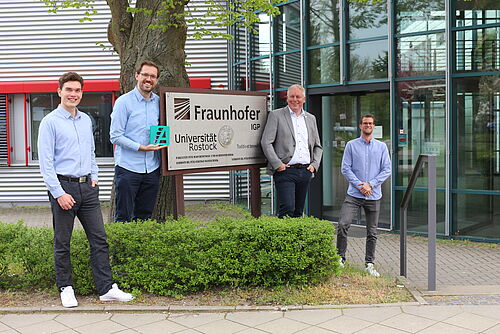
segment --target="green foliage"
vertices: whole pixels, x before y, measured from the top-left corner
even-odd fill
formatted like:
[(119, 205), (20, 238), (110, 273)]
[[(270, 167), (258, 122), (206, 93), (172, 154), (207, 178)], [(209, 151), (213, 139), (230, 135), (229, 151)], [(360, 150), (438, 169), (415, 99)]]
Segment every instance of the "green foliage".
[(88, 21), (92, 21), (91, 16), (97, 14), (97, 10), (94, 9), (95, 0), (41, 0), (46, 6), (50, 7), (49, 12), (52, 13), (57, 13), (57, 11), (61, 9), (72, 8), (81, 9), (83, 12), (83, 17), (78, 21), (83, 22)]
[[(230, 218), (219, 218), (213, 222), (203, 224), (185, 219), (160, 224), (153, 221), (106, 224), (114, 279), (124, 288), (161, 295), (175, 296), (220, 287), (237, 287), (260, 286), (266, 287), (295, 286), (321, 282), (338, 271), (338, 257), (333, 243), (334, 227), (330, 222), (309, 218), (279, 220), (273, 217), (264, 217), (257, 219), (234, 220)], [(52, 230), (47, 228), (28, 228), (20, 224), (0, 224), (0, 239), (3, 251), (0, 260), (0, 288), (47, 288), (54, 285), (54, 274), (52, 250)], [(89, 248), (83, 230), (75, 230), (73, 234), (71, 254), (75, 287), (80, 294), (87, 294), (95, 291), (89, 264)]]
[[(214, 25), (218, 27), (225, 28), (235, 25), (237, 27), (245, 27), (254, 32), (253, 24), (260, 22), (258, 14), (263, 12), (270, 16), (275, 16), (280, 13), (279, 8), (275, 5), (288, 2), (287, 1), (275, 0), (235, 0), (230, 2), (214, 0), (205, 0), (203, 8), (207, 8), (203, 14), (199, 13), (195, 6), (189, 6), (189, 0), (157, 0), (158, 4), (154, 11), (149, 8), (144, 8), (141, 0), (137, 0), (135, 7), (129, 7), (125, 10), (133, 15), (153, 15), (153, 23), (149, 25), (148, 29), (159, 29), (163, 31), (172, 28), (178, 28), (185, 27), (190, 23), (193, 30), (192, 38), (201, 39), (205, 36), (216, 38), (220, 37), (230, 39), (234, 38), (229, 34), (224, 32), (211, 30), (206, 28), (207, 26)], [(40, 0), (50, 7), (49, 12), (56, 13), (61, 9), (70, 8), (74, 8), (83, 10), (83, 17), (80, 22), (88, 21), (92, 20), (91, 16), (97, 13), (93, 5), (96, 0)]]

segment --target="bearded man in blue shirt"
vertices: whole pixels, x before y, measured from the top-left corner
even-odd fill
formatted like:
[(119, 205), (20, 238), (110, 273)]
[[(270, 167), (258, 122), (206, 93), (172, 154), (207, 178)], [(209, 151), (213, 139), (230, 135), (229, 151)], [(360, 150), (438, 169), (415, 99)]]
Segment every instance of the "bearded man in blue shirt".
[(109, 259), (109, 252), (99, 200), (98, 171), (95, 156), (95, 145), (90, 117), (77, 109), (83, 95), (83, 78), (75, 72), (68, 72), (59, 79), (58, 95), (62, 98), (60, 105), (42, 119), (39, 129), (38, 144), (40, 170), (47, 188), (53, 216), (54, 240), (54, 255), (57, 286), (60, 292), (61, 302), (64, 307), (76, 307), (78, 303), (75, 297), (71, 275), (70, 250), (70, 243), (75, 217), (79, 219), (86, 233), (90, 246), (90, 262), (93, 276), (101, 301), (129, 301), (133, 299), (133, 295), (121, 291), (113, 281)]
[(375, 118), (372, 114), (362, 116), (359, 126), (362, 132), (361, 137), (348, 142), (344, 152), (341, 171), (349, 183), (347, 194), (341, 210), (341, 216), (337, 231), (337, 246), (338, 252), (341, 257), (340, 264), (343, 268), (346, 259), (347, 239), (347, 233), (354, 216), (361, 207), (365, 210), (367, 238), (366, 236), (365, 270), (371, 275), (377, 277), (381, 276), (374, 267), (374, 262), (380, 206), (380, 200), (382, 196), (381, 185), (391, 174), (391, 163), (387, 147), (385, 144), (373, 138), (373, 131), (375, 124)]
[(137, 67), (135, 77), (138, 83), (133, 90), (119, 97), (116, 101), (111, 115), (110, 140), (115, 146), (114, 156), (115, 160), (115, 221), (126, 222), (137, 220), (145, 220), (151, 218), (159, 188), (160, 168), (160, 155), (157, 151), (167, 146), (150, 144), (150, 127), (159, 125), (159, 96), (152, 92), (158, 82), (159, 68), (156, 64), (150, 61), (144, 61)]

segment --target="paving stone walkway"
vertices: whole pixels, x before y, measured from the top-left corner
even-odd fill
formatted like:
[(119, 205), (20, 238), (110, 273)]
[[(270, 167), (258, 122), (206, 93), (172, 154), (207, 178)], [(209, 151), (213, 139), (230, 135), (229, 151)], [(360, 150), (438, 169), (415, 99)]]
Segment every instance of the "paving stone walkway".
[(413, 333), (439, 334), (448, 333), (483, 333), (487, 334), (500, 333), (500, 306), (462, 306), (393, 305), (385, 306), (341, 307), (337, 308), (278, 311), (274, 310), (246, 312), (178, 313), (165, 312), (139, 313), (126, 312), (88, 313), (65, 312), (61, 313), (16, 314), (0, 315), (0, 334), (22, 333), (27, 334), (43, 334), (48, 333), (71, 334), (109, 334), (113, 333), (128, 334), (136, 333), (153, 334), (173, 333), (186, 334), (202, 333), (213, 334), (237, 333), (244, 334), (270, 333), (275, 334), (321, 334), (344, 333), (372, 334)]

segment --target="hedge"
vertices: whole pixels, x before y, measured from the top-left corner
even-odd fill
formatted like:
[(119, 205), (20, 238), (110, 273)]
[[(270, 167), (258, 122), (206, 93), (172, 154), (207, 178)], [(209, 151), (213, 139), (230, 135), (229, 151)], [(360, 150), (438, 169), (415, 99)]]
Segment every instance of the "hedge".
[[(217, 287), (236, 287), (253, 286), (274, 287), (288, 285), (294, 286), (319, 283), (338, 271), (338, 257), (334, 243), (334, 228), (332, 223), (312, 218), (279, 219), (272, 217), (262, 217), (257, 219), (236, 220), (232, 218), (219, 218), (209, 223), (202, 223), (184, 219), (159, 224), (154, 221), (106, 224), (114, 280), (127, 289), (135, 289), (153, 294), (174, 296), (201, 291)], [(29, 288), (44, 289), (53, 287), (55, 283), (52, 247), (53, 233), (51, 228), (28, 228), (21, 223), (13, 224), (0, 223), (0, 288), (9, 289)], [(95, 293), (95, 289), (89, 265), (89, 247), (83, 230), (74, 230), (71, 251), (75, 289), (81, 294)]]

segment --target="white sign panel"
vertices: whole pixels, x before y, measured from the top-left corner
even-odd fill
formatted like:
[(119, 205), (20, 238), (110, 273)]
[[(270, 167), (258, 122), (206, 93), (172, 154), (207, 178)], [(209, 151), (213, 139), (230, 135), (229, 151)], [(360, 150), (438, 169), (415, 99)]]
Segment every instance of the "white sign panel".
[(265, 159), (260, 146), (260, 139), (267, 116), (267, 96), (255, 95), (212, 94), (185, 92), (165, 92), (166, 125), (170, 127), (170, 145), (167, 149), (168, 170), (171, 171), (200, 168), (207, 168), (257, 164), (264, 163)]

